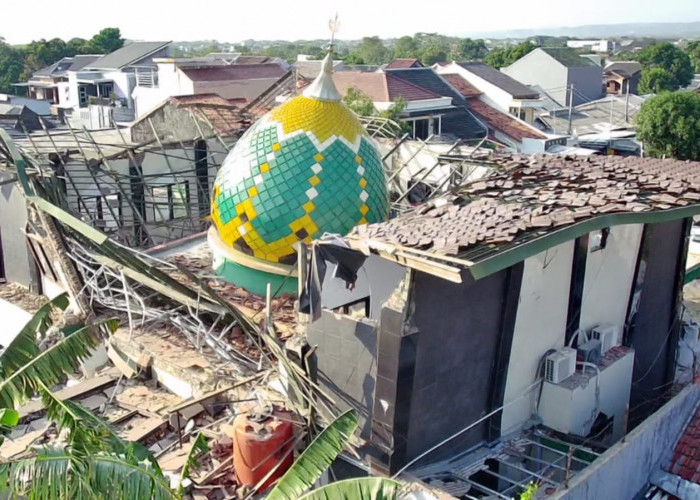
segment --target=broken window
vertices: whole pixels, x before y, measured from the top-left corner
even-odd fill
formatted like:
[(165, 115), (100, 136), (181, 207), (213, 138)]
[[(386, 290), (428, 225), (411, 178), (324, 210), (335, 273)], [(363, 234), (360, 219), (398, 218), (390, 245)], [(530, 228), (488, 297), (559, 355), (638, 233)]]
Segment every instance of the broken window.
[(78, 205), (80, 213), (87, 215), (89, 219), (95, 227), (102, 229), (116, 229), (123, 218), (121, 193), (113, 193), (104, 195), (86, 196), (82, 197), (83, 203)]
[(151, 194), (153, 206), (153, 220), (157, 222), (172, 220), (188, 216), (188, 207), (190, 200), (189, 181), (153, 187), (151, 189)]

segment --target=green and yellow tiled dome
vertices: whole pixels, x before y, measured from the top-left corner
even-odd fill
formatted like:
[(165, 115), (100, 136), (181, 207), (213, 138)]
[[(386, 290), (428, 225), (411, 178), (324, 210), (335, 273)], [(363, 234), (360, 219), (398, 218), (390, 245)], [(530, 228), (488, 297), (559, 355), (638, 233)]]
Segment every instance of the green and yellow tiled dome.
[(239, 252), (254, 259), (239, 259), (239, 264), (249, 265), (257, 260), (269, 263), (292, 264), (297, 257), (292, 245), (300, 241), (309, 242), (326, 232), (344, 234), (357, 225), (385, 220), (388, 214), (388, 196), (381, 158), (357, 117), (342, 103), (330, 75), (330, 53), (324, 62), (324, 70), (302, 95), (287, 101), (264, 116), (247, 131), (229, 154), (216, 178), (212, 206), (212, 218), (221, 243), (233, 250), (233, 261)]

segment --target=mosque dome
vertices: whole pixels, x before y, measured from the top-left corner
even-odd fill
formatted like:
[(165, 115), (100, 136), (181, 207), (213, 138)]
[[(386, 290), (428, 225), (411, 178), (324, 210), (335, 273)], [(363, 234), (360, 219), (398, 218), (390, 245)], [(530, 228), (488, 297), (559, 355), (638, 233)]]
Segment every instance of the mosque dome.
[(217, 245), (231, 250), (225, 257), (248, 267), (271, 270), (294, 263), (296, 255), (293, 245), (300, 241), (309, 242), (326, 232), (345, 234), (356, 225), (386, 220), (389, 208), (387, 186), (380, 155), (355, 114), (344, 105), (332, 79), (332, 60), (330, 51), (323, 62), (323, 69), (315, 81), (300, 95), (285, 102), (258, 120), (239, 140), (224, 161), (215, 181), (212, 205), (212, 218), (218, 238)]

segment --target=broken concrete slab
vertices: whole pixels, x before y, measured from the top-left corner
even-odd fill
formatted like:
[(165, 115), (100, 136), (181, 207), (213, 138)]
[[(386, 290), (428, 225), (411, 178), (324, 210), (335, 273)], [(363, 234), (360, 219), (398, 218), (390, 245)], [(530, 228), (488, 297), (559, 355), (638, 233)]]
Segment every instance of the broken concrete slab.
[(101, 408), (109, 399), (102, 394), (96, 394), (80, 400), (78, 402), (87, 409), (93, 412)]
[[(171, 413), (169, 416), (169, 420), (170, 426), (174, 429), (184, 429), (188, 421), (198, 415), (205, 411), (205, 407), (198, 403), (196, 403), (191, 406), (182, 409), (175, 413)], [(179, 421), (179, 427), (178, 424), (178, 419)]]
[(130, 365), (129, 361), (123, 359), (119, 353), (110, 345), (108, 345), (107, 350), (107, 355), (117, 369), (126, 377), (130, 379), (136, 376), (138, 372)]
[[(54, 392), (54, 396), (61, 401), (72, 400), (84, 395), (103, 389), (108, 386), (113, 385), (119, 378), (112, 373), (84, 380), (70, 387)], [(25, 417), (30, 414), (42, 411), (44, 407), (41, 400), (33, 400), (19, 409), (20, 418)]]

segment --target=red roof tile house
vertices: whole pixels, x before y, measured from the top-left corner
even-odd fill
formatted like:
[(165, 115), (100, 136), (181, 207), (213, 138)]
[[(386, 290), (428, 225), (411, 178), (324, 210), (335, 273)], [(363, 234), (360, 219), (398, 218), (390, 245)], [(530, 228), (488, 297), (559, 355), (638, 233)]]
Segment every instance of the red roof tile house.
[(500, 109), (482, 92), (460, 74), (454, 73), (444, 73), (440, 75), (461, 94), (465, 97), (468, 102), (469, 110), (488, 128), (490, 137), (496, 142), (503, 144), (514, 152), (545, 152), (547, 147), (549, 136), (519, 118)]
[(419, 67), (404, 69), (386, 69), (382, 72), (367, 73), (346, 71), (334, 73), (333, 79), (340, 93), (345, 95), (350, 88), (356, 88), (369, 97), (377, 110), (385, 110), (393, 105), (401, 98), (405, 103), (405, 107), (400, 115), (401, 119), (411, 125), (411, 138), (424, 140), (431, 136), (450, 135), (461, 138), (483, 138), (486, 134), (486, 128), (466, 109), (466, 99), (447, 82), (430, 68)]
[(397, 58), (392, 61), (386, 65), (385, 69), (404, 69), (411, 68), (424, 67), (420, 60), (415, 58)]
[(133, 93), (138, 118), (171, 96), (177, 96), (203, 94), (216, 94), (225, 99), (243, 103), (250, 102), (254, 100), (283, 78), (289, 71), (281, 63), (275, 62), (236, 64), (225, 64), (222, 60), (207, 59), (197, 60), (157, 59), (157, 72), (153, 79), (137, 86)]

